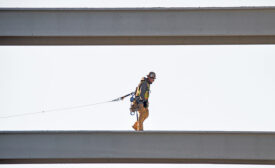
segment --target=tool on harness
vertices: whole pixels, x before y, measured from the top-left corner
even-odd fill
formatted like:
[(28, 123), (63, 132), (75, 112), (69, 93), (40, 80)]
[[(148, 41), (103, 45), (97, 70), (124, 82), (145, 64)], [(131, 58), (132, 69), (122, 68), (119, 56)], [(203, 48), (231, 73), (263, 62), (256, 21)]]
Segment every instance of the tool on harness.
[[(136, 92), (132, 92), (126, 95), (110, 101), (110, 102), (114, 102), (122, 100), (125, 100), (123, 99), (129, 96), (131, 96), (130, 99), (131, 104), (130, 109), (130, 114), (133, 115), (138, 111), (138, 108), (137, 97), (135, 96)], [(138, 120), (138, 116), (137, 114), (137, 118)]]
[(130, 99), (131, 104), (130, 109), (130, 115), (134, 115), (136, 112), (137, 122), (138, 120), (138, 113), (137, 110), (138, 112), (138, 107), (137, 107), (133, 104), (136, 104), (135, 100), (136, 102), (136, 98), (135, 95), (134, 93)]
[(133, 115), (138, 111), (138, 106), (137, 99), (134, 93), (130, 99), (131, 104), (130, 107), (130, 114)]
[(131, 104), (130, 109), (130, 114), (133, 115), (137, 112), (138, 108), (138, 106), (136, 106), (133, 108), (132, 108), (135, 103), (136, 105), (136, 97), (135, 96), (136, 92), (132, 92), (124, 96), (118, 98), (111, 101), (110, 102), (120, 101), (121, 100), (125, 100), (123, 99), (129, 96), (131, 96), (130, 99)]

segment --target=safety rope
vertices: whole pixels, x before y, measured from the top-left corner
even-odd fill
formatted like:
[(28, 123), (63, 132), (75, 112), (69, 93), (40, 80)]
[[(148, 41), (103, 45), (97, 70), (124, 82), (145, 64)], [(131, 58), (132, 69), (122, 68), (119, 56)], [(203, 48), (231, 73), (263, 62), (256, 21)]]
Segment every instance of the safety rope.
[(0, 119), (7, 118), (11, 118), (23, 116), (39, 114), (49, 113), (52, 112), (63, 111), (75, 109), (87, 107), (94, 106), (102, 104), (111, 103), (109, 102), (114, 102), (122, 100), (127, 97), (134, 94), (134, 92), (131, 93), (126, 95), (110, 101), (99, 102), (97, 103), (81, 105), (69, 107), (59, 108), (52, 109), (48, 110), (44, 110), (35, 112), (25, 113), (10, 115), (4, 116), (0, 116)]

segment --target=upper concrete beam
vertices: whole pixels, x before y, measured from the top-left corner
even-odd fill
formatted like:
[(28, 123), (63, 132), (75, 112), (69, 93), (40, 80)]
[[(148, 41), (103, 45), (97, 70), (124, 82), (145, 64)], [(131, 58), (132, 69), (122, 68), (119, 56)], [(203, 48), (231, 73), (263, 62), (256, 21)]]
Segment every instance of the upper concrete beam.
[(275, 7), (232, 7), (228, 8), (101, 8), (4, 8), (0, 8), (0, 44), (3, 45), (90, 45), (143, 44), (275, 44)]
[(0, 163), (4, 164), (9, 163), (204, 163), (235, 164), (275, 164), (275, 132), (184, 132), (152, 131), (145, 132), (101, 131), (43, 131), (21, 132), (0, 132)]

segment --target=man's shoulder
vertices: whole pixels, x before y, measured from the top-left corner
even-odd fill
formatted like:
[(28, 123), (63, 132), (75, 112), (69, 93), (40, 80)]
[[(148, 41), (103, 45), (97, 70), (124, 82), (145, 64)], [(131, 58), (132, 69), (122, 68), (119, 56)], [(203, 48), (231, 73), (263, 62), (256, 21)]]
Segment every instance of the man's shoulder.
[(141, 83), (143, 81), (145, 81), (148, 79), (146, 77), (142, 77), (141, 79)]
[(147, 84), (148, 82), (147, 78), (145, 77), (143, 77), (140, 82), (142, 84)]

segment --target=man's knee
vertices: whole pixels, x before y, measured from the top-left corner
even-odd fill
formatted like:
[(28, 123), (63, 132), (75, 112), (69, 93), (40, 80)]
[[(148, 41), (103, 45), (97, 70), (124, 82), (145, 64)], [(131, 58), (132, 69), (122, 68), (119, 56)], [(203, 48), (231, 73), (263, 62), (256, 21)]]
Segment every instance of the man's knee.
[(147, 108), (146, 110), (146, 118), (148, 118), (149, 114), (149, 110)]

